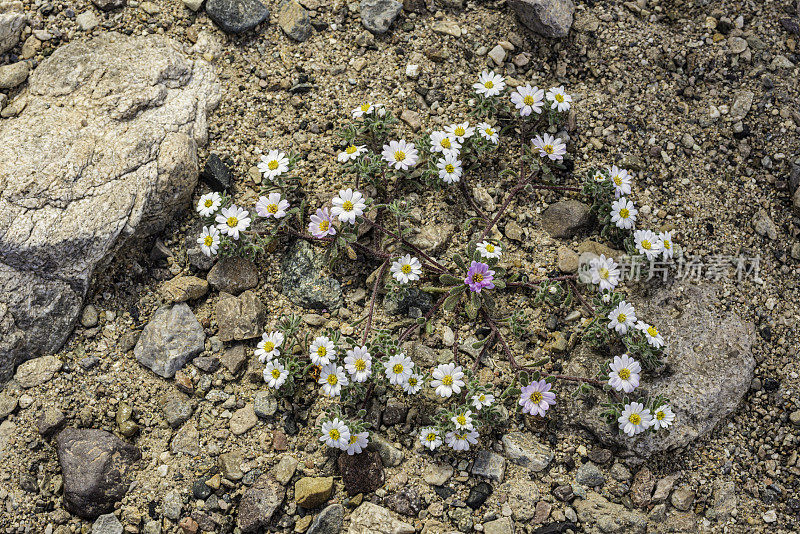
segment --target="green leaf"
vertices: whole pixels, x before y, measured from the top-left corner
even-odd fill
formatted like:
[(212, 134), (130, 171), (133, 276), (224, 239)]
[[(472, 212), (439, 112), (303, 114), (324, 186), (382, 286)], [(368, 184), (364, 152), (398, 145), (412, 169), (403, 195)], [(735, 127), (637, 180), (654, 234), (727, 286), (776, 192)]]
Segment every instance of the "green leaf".
[(446, 273), (440, 275), (439, 279), (441, 283), (450, 286), (462, 284), (462, 281), (451, 275)]
[(453, 260), (456, 264), (461, 270), (466, 271), (467, 269), (462, 256), (458, 254), (454, 254), (453, 256)]
[(503, 289), (506, 287), (506, 283), (504, 281), (500, 280), (494, 280), (493, 282), (495, 286), (496, 289)]
[(459, 293), (451, 295), (445, 299), (442, 306), (443, 310), (452, 312), (455, 308), (456, 305), (460, 299), (460, 291)]

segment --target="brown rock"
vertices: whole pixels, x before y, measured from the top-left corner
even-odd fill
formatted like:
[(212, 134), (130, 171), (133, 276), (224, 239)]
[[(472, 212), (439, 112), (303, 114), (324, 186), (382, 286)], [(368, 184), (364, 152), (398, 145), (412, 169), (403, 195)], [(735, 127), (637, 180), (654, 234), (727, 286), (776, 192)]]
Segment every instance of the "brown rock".
[(382, 461), (380, 455), (377, 451), (366, 451), (360, 454), (354, 455), (341, 454), (338, 459), (338, 467), (347, 493), (351, 496), (361, 493), (369, 493), (373, 492), (382, 486), (384, 482), (384, 470)]

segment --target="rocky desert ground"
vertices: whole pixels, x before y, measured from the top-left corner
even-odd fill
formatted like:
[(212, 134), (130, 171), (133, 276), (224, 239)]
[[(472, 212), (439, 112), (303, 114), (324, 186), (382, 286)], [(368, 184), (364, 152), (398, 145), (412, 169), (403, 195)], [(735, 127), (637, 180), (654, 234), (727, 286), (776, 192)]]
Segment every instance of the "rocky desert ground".
[[(0, 0), (0, 487), (0, 531), (10, 533), (118, 533), (279, 532), (338, 533), (796, 532), (800, 527), (798, 329), (800, 308), (800, 4), (790, 0), (491, 0), (283, 0)], [(202, 225), (193, 207), (203, 193), (225, 190), (240, 205), (254, 206), (263, 183), (258, 158), (273, 148), (297, 153), (301, 195), (310, 206), (322, 206), (346, 184), (336, 157), (343, 147), (336, 131), (351, 121), (351, 110), (364, 102), (381, 102), (399, 118), (398, 128), (408, 139), (471, 117), (471, 86), (484, 69), (504, 75), (510, 85), (562, 86), (574, 97), (569, 119), (558, 134), (569, 147), (564, 185), (581, 185), (589, 169), (617, 165), (630, 171), (641, 222), (656, 231), (673, 231), (676, 246), (699, 262), (680, 274), (627, 284), (630, 299), (667, 337), (666, 366), (645, 379), (653, 390), (668, 394), (679, 415), (673, 428), (658, 437), (628, 439), (598, 417), (598, 395), (559, 384), (557, 405), (543, 418), (519, 414), (514, 402), (470, 451), (424, 450), (417, 433), (438, 400), (430, 394), (415, 399), (379, 386), (366, 407), (372, 442), (363, 454), (348, 456), (320, 444), (318, 422), (328, 403), (310, 379), (291, 398), (277, 396), (265, 385), (255, 343), (285, 315), (296, 314), (309, 333), (325, 328), (360, 336), (381, 262), (363, 256), (329, 267), (316, 245), (284, 237), (255, 259), (208, 259), (196, 244)], [(535, 278), (574, 272), (579, 253), (611, 250), (592, 225), (578, 192), (541, 190), (515, 198), (492, 235), (505, 247), (500, 265)], [(593, 376), (599, 360), (580, 339), (585, 309), (578, 300), (561, 307), (536, 305), (531, 292), (519, 290), (498, 297), (499, 315), (519, 312), (528, 325), (519, 336), (500, 326), (522, 363), (548, 357), (547, 372)], [(497, 343), (483, 355), (471, 345), (492, 332), (438, 313), (402, 344), (417, 365), (428, 369), (457, 357), (479, 363), (477, 377), (500, 390), (510, 383), (510, 367)], [(481, 232), (462, 223), (476, 211), (457, 189), (428, 190), (422, 185), (405, 187), (413, 244), (444, 263)], [(516, 164), (518, 153), (502, 140), (497, 153), (465, 180), (480, 211), (497, 214), (513, 184), (501, 171)], [(399, 302), (378, 294), (373, 326), (397, 335), (430, 309), (437, 296), (418, 291)]]

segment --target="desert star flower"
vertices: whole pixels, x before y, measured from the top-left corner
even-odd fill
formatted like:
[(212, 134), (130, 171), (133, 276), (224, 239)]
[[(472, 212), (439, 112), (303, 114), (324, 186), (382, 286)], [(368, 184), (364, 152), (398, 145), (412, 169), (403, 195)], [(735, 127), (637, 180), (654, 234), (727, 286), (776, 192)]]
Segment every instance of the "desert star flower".
[(312, 343), (309, 349), (309, 353), (310, 359), (314, 365), (323, 366), (327, 365), (336, 359), (336, 348), (334, 343), (326, 336), (318, 336)]
[(411, 167), (415, 166), (418, 160), (418, 152), (414, 145), (402, 139), (398, 141), (394, 140), (383, 146), (382, 156), (389, 166), (399, 170), (406, 170)]
[(462, 430), (451, 431), (446, 434), (447, 445), (456, 451), (469, 450), (470, 446), (476, 444), (479, 436), (478, 432), (473, 429), (464, 429)]
[(649, 230), (638, 230), (634, 232), (634, 241), (638, 251), (646, 256), (647, 260), (652, 261), (661, 255), (661, 241), (655, 233)]
[(674, 252), (672, 244), (672, 231), (664, 232), (658, 234), (659, 239), (661, 243), (662, 258), (666, 260), (673, 257)]
[(660, 348), (664, 345), (664, 341), (663, 337), (655, 327), (642, 321), (638, 321), (635, 326), (636, 328), (641, 331), (651, 346), (655, 348)]
[(611, 220), (619, 229), (631, 229), (634, 225), (637, 218), (638, 211), (634, 206), (633, 202), (626, 199), (625, 197), (622, 197), (612, 203)]
[(497, 258), (501, 257), (502, 252), (502, 248), (498, 245), (496, 245), (488, 241), (483, 241), (476, 246), (482, 258)]
[(326, 421), (322, 425), (322, 433), (320, 440), (330, 447), (345, 450), (349, 444), (350, 438), (350, 431), (347, 425), (336, 417), (335, 419)]
[(276, 331), (262, 334), (262, 338), (257, 345), (257, 347), (254, 354), (262, 363), (275, 357), (280, 355), (280, 347), (284, 341), (284, 337), (283, 333)]
[(457, 153), (461, 148), (461, 144), (456, 139), (456, 138), (444, 131), (435, 131), (430, 135), (431, 149), (433, 152), (446, 154), (455, 152)]
[(505, 89), (506, 85), (504, 78), (492, 71), (483, 71), (480, 75), (477, 82), (473, 84), (473, 88), (479, 95), (483, 95), (485, 97), (493, 97), (498, 95)]
[(493, 278), (495, 271), (489, 270), (489, 266), (485, 263), (477, 262), (473, 260), (469, 268), (464, 282), (472, 292), (480, 293), (482, 289), (494, 289)]
[(450, 418), (456, 427), (456, 429), (473, 429), (473, 420), (471, 416), (472, 414), (471, 410), (466, 410)]
[(459, 181), (463, 171), (462, 167), (462, 163), (458, 158), (458, 152), (448, 152), (436, 163), (440, 180), (441, 179), (446, 183), (451, 184)]
[(609, 385), (617, 391), (622, 391), (629, 393), (639, 386), (640, 380), (641, 366), (638, 362), (626, 354), (620, 356), (615, 356), (613, 360), (610, 364)]
[(322, 385), (322, 393), (329, 396), (339, 396), (341, 393), (341, 388), (348, 385), (349, 381), (343, 368), (333, 363), (331, 363), (323, 366), (320, 372), (320, 377), (317, 382)]
[(550, 88), (547, 92), (546, 95), (547, 100), (551, 102), (551, 108), (561, 112), (569, 110), (572, 101), (572, 97), (566, 93), (563, 86)]
[(371, 103), (364, 103), (357, 107), (352, 110), (352, 114), (353, 118), (359, 118), (365, 115), (372, 114), (375, 110), (375, 106)]
[(653, 415), (651, 425), (653, 429), (657, 430), (666, 428), (672, 425), (675, 419), (675, 415), (670, 406), (665, 404), (655, 409)]
[(531, 87), (530, 83), (518, 88), (511, 94), (511, 101), (520, 112), (521, 117), (529, 116), (533, 112), (540, 115), (544, 101), (544, 91), (535, 86)]
[(229, 236), (235, 240), (239, 239), (239, 233), (245, 231), (249, 226), (251, 222), (250, 214), (247, 210), (240, 208), (235, 204), (227, 208), (223, 208), (216, 218), (217, 227), (221, 233)]
[(494, 395), (485, 393), (480, 393), (472, 396), (472, 405), (476, 410), (480, 410), (484, 407), (491, 406), (494, 402), (495, 398)]
[(280, 193), (276, 192), (272, 192), (267, 197), (261, 196), (255, 205), (256, 212), (259, 216), (268, 218), (271, 217), (278, 219), (286, 216), (286, 211), (290, 205), (288, 201), (282, 198)]
[(440, 364), (433, 370), (432, 375), (431, 387), (435, 388), (436, 394), (444, 398), (448, 398), (461, 392), (461, 388), (465, 386), (464, 377), (464, 373), (461, 366), (458, 366), (453, 363), (447, 364)]
[(543, 136), (537, 135), (532, 141), (533, 146), (538, 150), (540, 157), (544, 158), (548, 158), (553, 161), (562, 160), (566, 151), (566, 146), (561, 139), (553, 136), (545, 132)]
[(435, 428), (431, 427), (426, 427), (421, 429), (419, 438), (422, 445), (430, 450), (434, 450), (442, 444), (442, 440), (439, 433)]
[(346, 149), (337, 156), (337, 160), (342, 163), (357, 159), (358, 157), (366, 151), (365, 145), (349, 145)]
[(369, 432), (364, 431), (357, 433), (352, 433), (349, 439), (348, 444), (345, 450), (348, 455), (360, 454), (363, 450), (368, 444), (368, 440)]
[(608, 318), (610, 322), (608, 326), (609, 329), (614, 329), (618, 334), (623, 335), (627, 333), (628, 329), (636, 323), (636, 317), (634, 307), (630, 304), (623, 300), (619, 303), (617, 307), (609, 313)]
[(216, 192), (212, 192), (201, 196), (197, 205), (197, 210), (200, 215), (204, 217), (208, 217), (214, 214), (220, 206), (222, 201), (220, 194)]
[(499, 135), (496, 129), (486, 122), (482, 122), (477, 125), (478, 130), (480, 135), (485, 139), (493, 143), (494, 144), (498, 144), (499, 139)]
[(269, 388), (278, 389), (285, 383), (288, 376), (288, 372), (280, 361), (276, 359), (268, 361), (263, 371), (263, 377)]
[(366, 346), (352, 348), (346, 351), (346, 356), (344, 360), (346, 369), (355, 383), (360, 383), (366, 381), (370, 376), (372, 369), (372, 358)]
[(336, 230), (331, 223), (332, 223), (332, 216), (328, 208), (318, 208), (315, 214), (311, 215), (308, 229), (310, 234), (317, 238), (322, 238), (327, 236), (336, 234)]
[(423, 383), (421, 375), (413, 373), (402, 386), (405, 393), (412, 395), (417, 394), (420, 390)]
[(394, 385), (401, 385), (407, 382), (409, 378), (412, 374), (414, 365), (413, 361), (402, 353), (399, 353), (389, 358), (385, 366), (385, 373), (390, 383)]
[(406, 284), (410, 281), (414, 281), (419, 280), (422, 270), (421, 264), (417, 258), (407, 254), (392, 263), (390, 270), (395, 280), (402, 284)]
[(618, 419), (619, 427), (624, 433), (630, 437), (645, 431), (650, 425), (652, 421), (652, 416), (649, 409), (645, 408), (643, 404), (635, 402), (625, 405), (622, 415)]
[(220, 233), (218, 229), (212, 226), (210, 227), (204, 227), (201, 236), (197, 238), (197, 242), (201, 247), (202, 252), (209, 257), (217, 253), (220, 241)]
[(592, 176), (593, 181), (600, 183), (607, 181), (607, 177), (603, 170), (597, 170)]
[(631, 177), (627, 170), (612, 165), (608, 172), (615, 191), (616, 198), (627, 195), (631, 193)]
[(448, 134), (455, 138), (458, 142), (463, 144), (466, 139), (474, 135), (475, 129), (469, 126), (469, 122), (464, 122), (451, 125), (446, 127), (445, 130)]
[(261, 160), (257, 166), (259, 170), (265, 177), (271, 181), (275, 181), (275, 178), (288, 171), (289, 167), (289, 160), (286, 156), (286, 154), (277, 150), (271, 150), (267, 155), (261, 156)]
[(331, 210), (332, 215), (338, 217), (339, 221), (354, 224), (356, 217), (362, 216), (366, 208), (366, 204), (361, 193), (348, 188), (340, 191), (338, 196), (332, 199), (333, 206)]
[(521, 389), (520, 397), (518, 402), (522, 409), (523, 413), (534, 415), (544, 416), (546, 411), (555, 403), (555, 394), (550, 391), (551, 385), (543, 379), (541, 380), (532, 382)]
[(621, 271), (617, 263), (611, 258), (606, 258), (605, 255), (600, 255), (599, 257), (590, 259), (590, 268), (589, 273), (591, 277), (591, 283), (599, 286), (599, 291), (612, 290), (618, 285)]

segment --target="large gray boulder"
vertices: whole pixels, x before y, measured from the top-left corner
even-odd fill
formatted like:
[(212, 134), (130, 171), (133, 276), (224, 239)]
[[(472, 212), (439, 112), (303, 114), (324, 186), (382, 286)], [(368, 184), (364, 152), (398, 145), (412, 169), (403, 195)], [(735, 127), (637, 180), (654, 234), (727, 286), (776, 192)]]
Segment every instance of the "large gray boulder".
[(575, 7), (572, 0), (509, 0), (509, 4), (514, 10), (522, 23), (531, 30), (547, 38), (561, 38), (566, 37), (573, 22)]
[[(630, 397), (635, 399), (642, 395), (662, 395), (668, 399), (676, 415), (675, 421), (668, 431), (647, 432), (632, 439), (619, 433), (616, 424), (608, 424), (601, 416), (602, 407), (597, 404), (590, 408), (582, 402), (570, 404), (575, 422), (591, 430), (605, 445), (622, 447), (642, 457), (681, 448), (712, 431), (716, 426), (735, 410), (750, 387), (755, 366), (752, 347), (756, 341), (754, 326), (720, 305), (716, 295), (718, 286), (708, 283), (697, 285), (676, 283), (670, 288), (657, 290), (643, 298), (634, 298), (637, 318), (656, 326), (667, 342), (665, 353), (666, 371), (659, 376), (643, 374), (641, 385)], [(610, 356), (597, 355), (582, 345), (571, 357), (564, 370), (568, 374), (594, 377), (599, 365), (607, 365)]]
[(222, 92), (208, 63), (188, 60), (170, 39), (156, 35), (132, 37), (109, 33), (85, 42), (73, 42), (58, 49), (31, 74), (28, 87), (17, 98), (28, 100), (24, 111), (16, 118), (0, 119), (0, 384), (8, 379), (18, 362), (59, 349), (72, 331), (94, 273), (127, 241), (157, 233), (189, 202), (198, 177), (197, 146), (207, 142), (207, 113), (217, 105)]
[(22, 2), (18, 1), (12, 1), (0, 0), (0, 54), (4, 54), (18, 44), (23, 28), (27, 21), (22, 8)]

